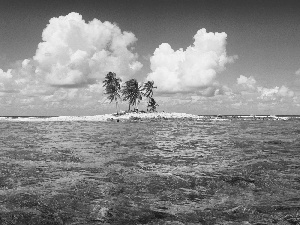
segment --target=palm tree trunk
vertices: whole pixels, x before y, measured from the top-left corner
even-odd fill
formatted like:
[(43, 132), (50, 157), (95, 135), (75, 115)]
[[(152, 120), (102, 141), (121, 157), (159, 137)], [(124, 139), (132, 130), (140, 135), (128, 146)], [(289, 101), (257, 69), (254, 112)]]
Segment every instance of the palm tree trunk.
[(118, 101), (116, 99), (116, 106), (117, 114), (119, 114), (119, 112)]
[(147, 97), (148, 99), (147, 112), (149, 111), (150, 99), (150, 97)]
[(130, 104), (129, 102), (129, 107), (128, 112), (130, 112)]

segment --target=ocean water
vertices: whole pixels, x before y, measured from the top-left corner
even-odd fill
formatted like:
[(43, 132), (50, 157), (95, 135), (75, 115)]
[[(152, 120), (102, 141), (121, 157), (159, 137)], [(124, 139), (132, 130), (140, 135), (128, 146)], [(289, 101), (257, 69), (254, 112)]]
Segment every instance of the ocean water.
[(257, 224), (300, 224), (300, 120), (258, 121), (244, 120), (204, 121), (176, 119), (165, 120), (114, 122), (79, 121), (30, 122), (10, 121), (0, 121), (0, 225), (42, 224)]

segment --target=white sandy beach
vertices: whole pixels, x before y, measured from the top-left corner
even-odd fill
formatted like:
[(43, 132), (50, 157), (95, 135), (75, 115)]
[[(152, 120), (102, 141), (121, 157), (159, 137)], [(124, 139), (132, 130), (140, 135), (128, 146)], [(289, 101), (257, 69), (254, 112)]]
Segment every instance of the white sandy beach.
[[(144, 113), (138, 112), (140, 113), (133, 112), (127, 113), (120, 115), (112, 114), (108, 114), (89, 116), (67, 116), (45, 117), (0, 117), (0, 122), (1, 120), (10, 121), (103, 121), (101, 122), (108, 121), (115, 121), (120, 122), (128, 120), (135, 120), (158, 119), (185, 119), (206, 120), (219, 121), (240, 119), (238, 120), (288, 120), (292, 118), (290, 117), (264, 116), (252, 116), (254, 115), (249, 116), (243, 115), (245, 116), (208, 116), (198, 115), (183, 113), (178, 113), (174, 112), (170, 113), (166, 112)], [(297, 116), (293, 118), (298, 118)]]
[(179, 118), (191, 118), (196, 119), (203, 118), (203, 116), (193, 115), (194, 114), (178, 113), (168, 113), (164, 112), (150, 113), (137, 113), (131, 112), (133, 113), (127, 113), (123, 115), (108, 114), (89, 116), (63, 116), (43, 118), (41, 117), (27, 117), (11, 118), (7, 118), (1, 117), (0, 120), (26, 121), (107, 121), (118, 120), (120, 121), (132, 119), (157, 119), (164, 118), (168, 119), (175, 118), (181, 119)]

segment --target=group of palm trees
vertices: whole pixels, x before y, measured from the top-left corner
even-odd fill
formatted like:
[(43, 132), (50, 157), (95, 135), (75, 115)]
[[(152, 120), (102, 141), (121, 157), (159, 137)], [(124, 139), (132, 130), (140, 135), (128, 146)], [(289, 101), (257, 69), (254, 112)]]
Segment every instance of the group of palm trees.
[(131, 106), (134, 106), (134, 111), (138, 111), (138, 105), (142, 99), (142, 97), (147, 97), (148, 101), (147, 111), (155, 112), (158, 105), (152, 96), (153, 96), (153, 89), (158, 88), (154, 86), (154, 81), (148, 81), (142, 85), (139, 84), (136, 79), (131, 79), (125, 82), (123, 86), (121, 86), (122, 80), (116, 77), (116, 73), (110, 72), (105, 76), (105, 80), (103, 82), (103, 87), (105, 87), (105, 92), (108, 96), (107, 97), (110, 102), (115, 101), (116, 105), (117, 114), (119, 114), (119, 101), (128, 101), (129, 105), (128, 111), (131, 111)]

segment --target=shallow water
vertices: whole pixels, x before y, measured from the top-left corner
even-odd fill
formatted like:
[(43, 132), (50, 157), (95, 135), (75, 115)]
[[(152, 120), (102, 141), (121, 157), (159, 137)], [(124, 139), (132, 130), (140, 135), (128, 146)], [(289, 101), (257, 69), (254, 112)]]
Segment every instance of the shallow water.
[(71, 122), (16, 122), (4, 121), (0, 123), (0, 224), (221, 224), (300, 224), (300, 121), (243, 121), (239, 120), (217, 121), (204, 121), (173, 119), (172, 120), (116, 123), (112, 122), (75, 121)]

